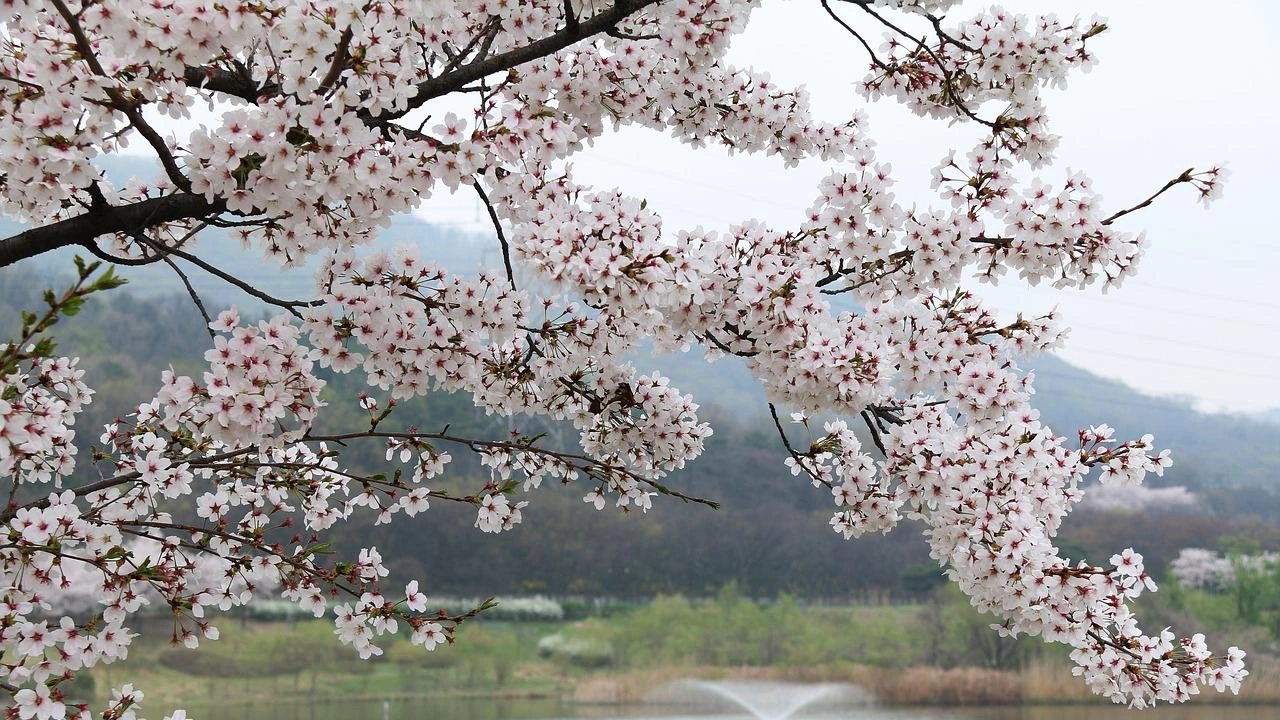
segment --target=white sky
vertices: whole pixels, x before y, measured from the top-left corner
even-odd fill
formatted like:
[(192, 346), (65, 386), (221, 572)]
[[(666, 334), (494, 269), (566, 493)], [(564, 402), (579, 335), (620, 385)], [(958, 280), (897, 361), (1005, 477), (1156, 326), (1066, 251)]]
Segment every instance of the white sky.
[[(1098, 290), (1068, 292), (1028, 288), (1012, 280), (995, 289), (973, 284), (997, 308), (1035, 313), (1058, 305), (1073, 331), (1062, 358), (1151, 394), (1186, 396), (1204, 410), (1255, 411), (1280, 405), (1280, 256), (1274, 213), (1280, 157), (1278, 104), (1280, 47), (1273, 38), (1280, 23), (1280, 4), (1264, 0), (1129, 0), (1125, 2), (1017, 0), (1005, 4), (1015, 12), (1104, 13), (1111, 30), (1090, 42), (1101, 61), (1089, 75), (1074, 75), (1068, 91), (1050, 93), (1050, 118), (1062, 140), (1056, 165), (1038, 173), (1048, 181), (1060, 183), (1069, 167), (1090, 173), (1109, 208), (1131, 207), (1187, 167), (1226, 163), (1232, 173), (1224, 198), (1205, 211), (1189, 187), (1180, 187), (1127, 221), (1126, 229), (1147, 229), (1151, 245), (1138, 276), (1104, 298)], [(754, 216), (779, 227), (795, 227), (830, 166), (814, 162), (786, 172), (776, 158), (730, 157), (719, 149), (689, 150), (662, 135), (646, 131), (627, 131), (607, 137), (575, 160), (578, 179), (646, 198), (671, 230), (699, 225), (720, 229)], [(974, 128), (949, 129), (914, 117), (889, 100), (867, 107), (851, 87), (868, 66), (864, 51), (810, 0), (773, 0), (758, 11), (730, 57), (737, 64), (769, 71), (782, 85), (808, 85), (818, 117), (839, 122), (858, 106), (868, 110), (880, 160), (892, 163), (902, 204), (942, 205), (928, 186), (930, 169), (954, 146), (967, 150), (978, 136)], [(423, 219), (490, 233), (470, 193), (432, 200), (422, 211)], [(976, 12), (988, 3), (967, 2), (953, 17)], [(854, 9), (843, 14), (862, 23)], [(881, 33), (861, 23), (877, 39)]]

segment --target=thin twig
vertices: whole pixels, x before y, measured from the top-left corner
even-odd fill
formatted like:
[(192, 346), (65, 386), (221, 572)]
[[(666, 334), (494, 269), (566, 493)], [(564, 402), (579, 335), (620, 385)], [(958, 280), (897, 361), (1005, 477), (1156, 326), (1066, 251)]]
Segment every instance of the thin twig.
[(880, 436), (880, 432), (873, 421), (869, 410), (863, 410), (860, 415), (870, 432), (873, 442), (883, 455), (887, 458), (887, 450)]
[(1116, 220), (1123, 216), (1149, 206), (1161, 195), (1178, 184), (1191, 182), (1194, 168), (1189, 168), (1175, 178), (1169, 181), (1161, 188), (1142, 202), (1136, 205), (1126, 209), (1118, 211), (1102, 221), (1101, 225), (1110, 225)]
[(274, 306), (282, 308), (299, 318), (303, 317), (297, 307), (314, 307), (324, 304), (319, 300), (308, 301), (284, 300), (270, 295), (195, 256), (146, 238), (147, 243), (157, 251), (169, 255), (173, 255), (185, 260), (235, 286), (250, 295)]
[(943, 88), (944, 98), (950, 101), (950, 104), (972, 120), (986, 126), (997, 134), (1008, 127), (1004, 123), (984, 119), (971, 110), (961, 99), (955, 85), (955, 76), (946, 66), (943, 60), (923, 38), (918, 38), (904, 30), (880, 14), (867, 3), (853, 1), (852, 3), (887, 27), (915, 44), (917, 50), (922, 50), (930, 56), (943, 78)]
[(835, 12), (830, 6), (828, 0), (821, 0), (821, 5), (831, 18), (857, 39), (862, 45), (870, 57), (873, 64), (888, 73), (889, 67), (876, 54), (873, 49), (863, 36)]
[(517, 287), (511, 261), (509, 244), (502, 228), (500, 220), (489, 198), (478, 181), (471, 184), (486, 208), (498, 239), (500, 243), (506, 275), (513, 288)]
[(772, 402), (767, 404), (775, 426), (786, 450), (798, 467), (804, 470), (816, 483), (820, 483), (833, 488), (832, 483), (815, 473), (804, 461), (808, 456), (799, 453), (792, 445), (780, 421), (776, 407)]
[(83, 60), (87, 63), (94, 74), (106, 80), (103, 87), (111, 101), (110, 106), (126, 115), (130, 122), (153, 148), (167, 175), (174, 185), (185, 192), (189, 192), (191, 188), (190, 182), (181, 171), (163, 138), (148, 124), (139, 111), (137, 103), (129, 100), (113, 85), (114, 78), (109, 75), (98, 60), (89, 41), (77, 19), (63, 0), (50, 0), (68, 26), (68, 29), (74, 38), (77, 51)]
[(407, 440), (431, 439), (461, 445), (473, 451), (492, 450), (536, 453), (574, 465), (591, 476), (594, 469), (597, 473), (621, 475), (654, 488), (663, 494), (691, 503), (704, 505), (719, 510), (718, 502), (685, 494), (666, 486), (655, 480), (636, 473), (622, 466), (607, 464), (586, 455), (548, 449), (521, 442), (485, 440), (449, 435), (446, 429), (437, 433), (377, 431), (373, 430), (324, 435), (308, 434), (301, 439), (306, 442), (336, 442), (364, 438), (383, 438)]
[(162, 260), (173, 269), (182, 282), (194, 304), (205, 322), (204, 326), (211, 339), (216, 338), (216, 334), (211, 326), (213, 322), (202, 301), (186, 274), (180, 269), (170, 256), (162, 256)]
[(353, 37), (353, 29), (349, 26), (342, 34), (338, 42), (330, 68), (322, 80), (317, 90), (317, 95), (323, 97), (331, 90), (339, 78), (349, 58), (349, 46)]
[(92, 240), (83, 242), (82, 247), (86, 248), (89, 252), (102, 260), (113, 264), (125, 266), (143, 266), (152, 264), (161, 259), (157, 256), (145, 256), (141, 258), (131, 258), (112, 255), (103, 250)]

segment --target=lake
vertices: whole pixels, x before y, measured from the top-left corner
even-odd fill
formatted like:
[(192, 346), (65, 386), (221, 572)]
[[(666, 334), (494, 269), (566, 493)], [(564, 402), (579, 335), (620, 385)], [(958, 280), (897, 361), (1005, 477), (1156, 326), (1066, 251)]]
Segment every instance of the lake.
[[(635, 706), (629, 707), (574, 705), (555, 700), (470, 700), (443, 699), (427, 701), (383, 703), (379, 702), (352, 702), (317, 704), (277, 703), (253, 705), (188, 706), (188, 714), (194, 720), (384, 720), (481, 720), (701, 720), (705, 718), (720, 720), (756, 720), (744, 711), (701, 711), (660, 706)], [(1280, 706), (1227, 706), (1194, 704), (1135, 712), (1122, 707), (1094, 705), (969, 708), (926, 708), (826, 707), (798, 712), (790, 720), (1273, 720), (1280, 718)], [(148, 717), (161, 717), (154, 712), (147, 712)]]

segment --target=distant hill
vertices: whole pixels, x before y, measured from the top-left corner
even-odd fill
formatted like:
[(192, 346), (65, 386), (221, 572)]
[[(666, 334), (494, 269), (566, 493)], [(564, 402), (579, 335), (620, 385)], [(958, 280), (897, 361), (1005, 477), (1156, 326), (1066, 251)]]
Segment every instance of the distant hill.
[(1273, 408), (1268, 410), (1255, 413), (1250, 416), (1253, 419), (1264, 422), (1280, 424), (1280, 408)]
[[(1184, 401), (1145, 395), (1114, 380), (1108, 380), (1051, 356), (1033, 358), (1024, 365), (1037, 373), (1035, 404), (1042, 412), (1042, 420), (1063, 435), (1091, 425), (1110, 424), (1123, 437), (1153, 432), (1159, 445), (1173, 449), (1175, 465), (1159, 483), (1218, 488), (1253, 487), (1280, 491), (1280, 408), (1256, 417), (1200, 413)], [(699, 351), (646, 359), (638, 365), (662, 370), (682, 391), (691, 392), (707, 412), (725, 421), (751, 426), (767, 418), (764, 396), (739, 359), (731, 358), (708, 364)], [(499, 267), (501, 259), (492, 239), (433, 226), (413, 216), (399, 216), (382, 233), (375, 247), (390, 249), (402, 243), (419, 247), (421, 253), (453, 271), (468, 275), (481, 266)], [(242, 249), (239, 240), (223, 230), (211, 229), (202, 234), (198, 246), (205, 260), (280, 298), (305, 297), (314, 291), (314, 276), (306, 269), (284, 271)], [(141, 298), (184, 294), (180, 279), (164, 265), (120, 268), (131, 281), (127, 291)], [(194, 285), (209, 301), (211, 311), (234, 303), (247, 310), (266, 309), (264, 304), (198, 269), (187, 267)], [(82, 248), (65, 249), (26, 261), (17, 267), (33, 268), (36, 275), (49, 276), (70, 268), (70, 257)], [(0, 233), (16, 231), (18, 226), (0, 221)], [(113, 170), (131, 172), (136, 168), (114, 162)]]
[[(667, 481), (684, 492), (721, 501), (720, 511), (664, 499), (644, 518), (626, 516), (611, 508), (599, 513), (582, 504), (583, 486), (544, 487), (531, 493), (523, 527), (498, 539), (474, 529), (475, 509), (438, 501), (424, 517), (376, 527), (358, 523), (339, 529), (336, 539), (343, 552), (374, 543), (389, 560), (397, 579), (424, 578), (435, 593), (473, 594), (535, 592), (636, 597), (661, 593), (711, 594), (731, 580), (758, 597), (787, 592), (810, 598), (912, 591), (906, 578), (929, 570), (927, 549), (911, 524), (894, 534), (845, 542), (829, 530), (830, 495), (787, 473), (778, 440), (765, 412), (763, 394), (737, 358), (709, 364), (696, 352), (636, 360), (640, 368), (658, 368), (696, 398), (717, 429), (703, 456)], [(1130, 544), (1143, 552), (1152, 568), (1160, 568), (1184, 546), (1213, 546), (1219, 537), (1244, 534), (1271, 548), (1280, 547), (1280, 495), (1276, 491), (1280, 426), (1235, 417), (1201, 414), (1182, 402), (1146, 396), (1051, 357), (1034, 360), (1042, 418), (1061, 433), (1106, 421), (1126, 436), (1149, 431), (1175, 452), (1175, 466), (1153, 485), (1188, 485), (1201, 503), (1169, 515), (1156, 508), (1076, 511), (1068, 520), (1059, 543), (1069, 557), (1103, 557)], [(198, 372), (208, 339), (193, 308), (163, 272), (129, 270), (134, 284), (90, 301), (80, 314), (54, 328), (61, 351), (81, 357), (87, 380), (98, 393), (76, 425), (84, 459), (102, 424), (153, 393), (161, 369), (172, 364), (179, 372)], [(400, 424), (431, 428), (449, 422), (458, 435), (491, 436), (506, 429), (505, 420), (478, 414), (463, 396), (435, 394), (403, 404), (396, 414)], [(40, 289), (58, 285), (55, 275), (66, 270), (43, 259), (0, 271), (0, 337), (11, 335), (17, 325), (17, 308), (38, 306)], [(335, 377), (323, 421), (328, 429), (349, 429), (364, 423), (351, 399), (362, 386), (360, 377)], [(473, 492), (482, 481), (474, 459), (459, 451), (453, 470), (431, 487)], [(420, 232), (423, 242), (455, 252), (460, 268), (482, 245), (467, 239), (446, 240), (421, 223), (407, 222), (402, 231)], [(352, 444), (343, 455), (350, 467), (371, 472), (384, 468), (382, 448)], [(227, 267), (247, 277), (273, 278), (260, 265), (227, 252)], [(209, 290), (210, 305), (227, 304), (222, 291)], [(561, 433), (560, 442), (573, 442), (572, 431)]]

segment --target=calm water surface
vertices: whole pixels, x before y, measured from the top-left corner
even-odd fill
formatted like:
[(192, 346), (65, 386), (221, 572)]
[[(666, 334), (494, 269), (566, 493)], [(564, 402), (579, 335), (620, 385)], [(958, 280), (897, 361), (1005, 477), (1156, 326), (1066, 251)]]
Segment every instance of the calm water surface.
[[(1280, 720), (1280, 706), (1228, 707), (1201, 704), (1136, 711), (1108, 706), (895, 709), (867, 707), (825, 708), (819, 711), (804, 711), (792, 716), (789, 720)], [(745, 713), (690, 714), (689, 710), (648, 706), (628, 707), (574, 706), (554, 700), (471, 701), (440, 700), (434, 701), (389, 703), (385, 710), (385, 720), (658, 720), (756, 720)], [(188, 705), (189, 715), (196, 720), (384, 720), (384, 706), (380, 701), (319, 704), (276, 704), (208, 706)]]

